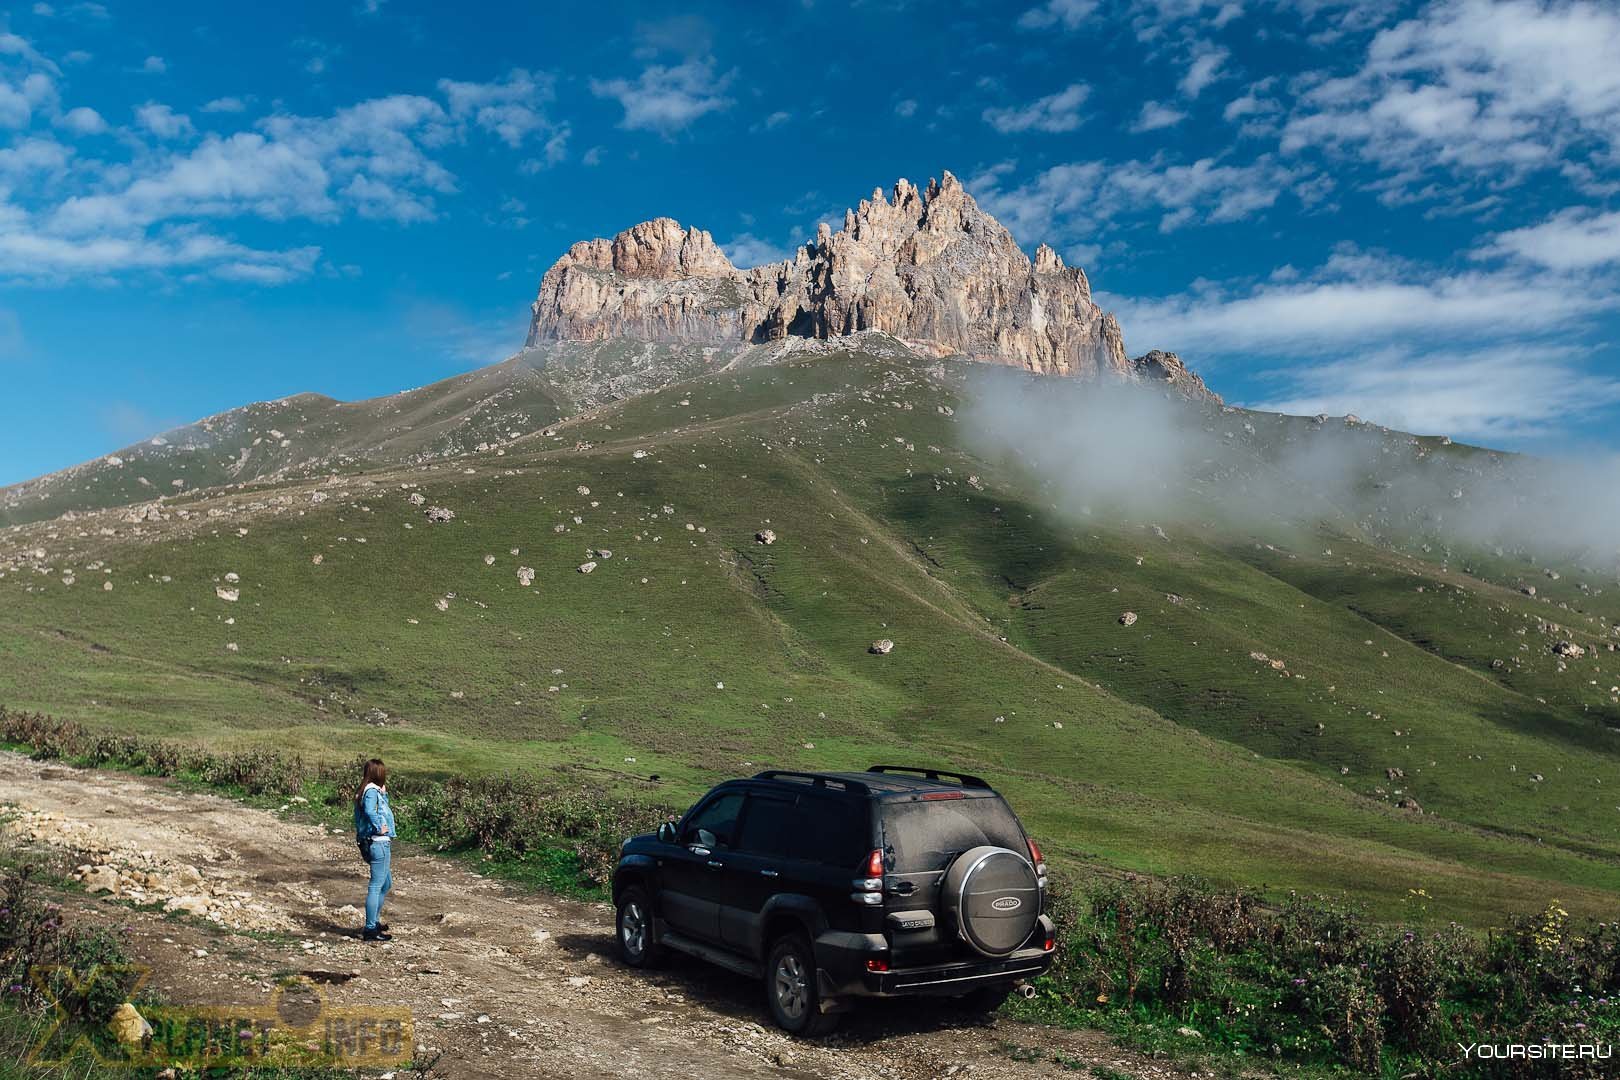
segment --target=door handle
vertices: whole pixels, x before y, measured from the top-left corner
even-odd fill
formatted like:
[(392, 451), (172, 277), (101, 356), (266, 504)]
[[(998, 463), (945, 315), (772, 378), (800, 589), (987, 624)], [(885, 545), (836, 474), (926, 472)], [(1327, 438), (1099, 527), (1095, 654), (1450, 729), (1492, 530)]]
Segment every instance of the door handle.
[(724, 865), (722, 861), (712, 859), (707, 861), (707, 866), (714, 869), (720, 868)]
[(774, 878), (779, 876), (779, 872), (774, 869), (762, 869), (760, 872), (763, 877)]

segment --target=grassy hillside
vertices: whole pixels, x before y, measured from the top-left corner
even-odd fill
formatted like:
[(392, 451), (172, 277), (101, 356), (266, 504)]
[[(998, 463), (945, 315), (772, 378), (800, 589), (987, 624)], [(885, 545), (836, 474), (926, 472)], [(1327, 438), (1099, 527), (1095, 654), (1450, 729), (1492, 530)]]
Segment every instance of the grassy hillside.
[[(1487, 924), (1558, 898), (1574, 911), (1610, 911), (1620, 890), (1620, 707), (1613, 632), (1620, 608), (1597, 574), (1510, 554), (1423, 551), (1423, 532), (1402, 518), (1323, 505), (1306, 528), (1230, 518), (1189, 488), (1181, 523), (1069, 510), (1040, 473), (968, 453), (965, 369), (892, 351), (808, 353), (762, 367), (697, 356), (612, 392), (563, 364), (546, 376), (546, 395), (581, 403), (694, 372), (712, 372), (555, 423), (532, 403), (523, 435), (468, 454), (323, 465), (318, 477), (283, 475), (168, 499), (150, 521), (117, 509), (0, 531), (0, 702), (102, 725), (225, 745), (277, 745), (345, 759), (365, 750), (422, 772), (567, 771), (678, 803), (718, 778), (765, 767), (862, 767), (878, 760), (951, 764), (995, 778), (1045, 847), (1072, 865), (1202, 874), (1229, 884), (1343, 893), (1392, 914), (1413, 888), (1433, 895), (1427, 916)], [(1310, 422), (1201, 407), (1189, 419), (1224, 437), (1258, 477), (1312, 436)], [(1368, 430), (1366, 437), (1463, 471), (1479, 452)], [(1550, 646), (1571, 639), (1588, 650), (1580, 660), (1554, 656)], [(425, 438), (430, 423), (400, 421), (398, 437)], [(886, 657), (867, 650), (878, 637), (897, 643)], [(453, 509), (453, 521), (430, 522), (429, 507)], [(1527, 571), (1547, 588), (1520, 592)]]

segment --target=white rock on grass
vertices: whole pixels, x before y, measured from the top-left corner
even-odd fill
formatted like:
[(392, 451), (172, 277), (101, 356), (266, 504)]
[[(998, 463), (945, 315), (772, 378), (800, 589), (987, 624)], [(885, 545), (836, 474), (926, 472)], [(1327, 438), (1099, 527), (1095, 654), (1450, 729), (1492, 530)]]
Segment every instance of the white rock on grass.
[(597, 563), (593, 561), (588, 561), (578, 566), (578, 572), (582, 574), (591, 574), (597, 567)]
[(532, 585), (536, 572), (533, 568), (525, 566), (520, 566), (517, 571), (517, 575), (520, 585), (527, 587)]
[(765, 529), (755, 533), (755, 538), (757, 542), (763, 545), (773, 545), (778, 537), (772, 529)]
[(885, 638), (874, 641), (869, 648), (870, 653), (880, 655), (886, 655), (893, 651), (895, 644), (892, 640)]
[(235, 602), (239, 600), (240, 593), (238, 589), (217, 586), (215, 591), (219, 600), (230, 602)]
[(1118, 621), (1120, 625), (1128, 627), (1134, 625), (1138, 620), (1138, 616), (1135, 612), (1127, 611), (1120, 616)]
[(485, 566), (492, 566), (495, 561), (495, 556), (491, 554), (486, 554), (483, 559)]

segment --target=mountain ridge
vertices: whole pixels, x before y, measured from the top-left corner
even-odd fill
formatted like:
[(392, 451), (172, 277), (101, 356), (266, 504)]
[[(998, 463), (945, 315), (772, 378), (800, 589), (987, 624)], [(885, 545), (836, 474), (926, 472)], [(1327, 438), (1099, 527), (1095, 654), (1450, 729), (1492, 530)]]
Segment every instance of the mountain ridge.
[(1088, 277), (1043, 242), (1030, 259), (1004, 226), (980, 207), (952, 172), (922, 189), (902, 178), (887, 197), (880, 187), (847, 213), (837, 233), (823, 221), (813, 242), (803, 245), (788, 259), (747, 269), (736, 268), (708, 232), (664, 216), (640, 223), (613, 236), (576, 242), (543, 276), (532, 311), (527, 345), (624, 337), (717, 345), (770, 342), (793, 337), (832, 339), (869, 329), (889, 333), (922, 352), (1018, 366), (1039, 374), (1165, 382), (1185, 394), (1219, 400), (1173, 353), (1156, 351), (1134, 359), (1127, 357), (1120, 323), (1093, 301)]

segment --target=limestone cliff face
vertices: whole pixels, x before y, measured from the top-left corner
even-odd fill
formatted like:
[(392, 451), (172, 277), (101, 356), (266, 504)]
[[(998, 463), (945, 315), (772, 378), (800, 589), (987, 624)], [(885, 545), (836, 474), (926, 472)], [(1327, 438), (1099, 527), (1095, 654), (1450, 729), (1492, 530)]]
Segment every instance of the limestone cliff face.
[(664, 218), (640, 224), (612, 238), (577, 243), (543, 276), (527, 342), (588, 341), (619, 337), (718, 344), (769, 341), (791, 336), (832, 338), (865, 330), (881, 330), (929, 352), (1015, 365), (1044, 374), (1155, 379), (1202, 392), (1197, 376), (1171, 377), (1169, 369), (1127, 359), (1119, 324), (1093, 302), (1087, 277), (1043, 243), (1032, 262), (1000, 223), (982, 209), (949, 172), (923, 190), (902, 179), (887, 196), (881, 189), (847, 213), (839, 232), (825, 227), (789, 260), (743, 271), (734, 267), (707, 233)]

